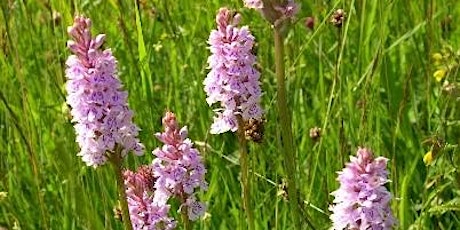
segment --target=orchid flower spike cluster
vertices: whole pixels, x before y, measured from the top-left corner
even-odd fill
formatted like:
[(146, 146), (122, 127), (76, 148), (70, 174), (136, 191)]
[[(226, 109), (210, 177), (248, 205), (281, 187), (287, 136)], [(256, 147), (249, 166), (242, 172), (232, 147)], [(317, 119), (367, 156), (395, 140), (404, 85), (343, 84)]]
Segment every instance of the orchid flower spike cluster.
[(154, 201), (154, 186), (155, 179), (153, 175), (153, 170), (151, 166), (142, 166), (135, 172), (127, 170), (124, 171), (124, 183), (126, 190), (127, 199), (131, 222), (134, 230), (155, 230), (160, 229), (165, 230), (174, 229), (176, 226), (176, 221), (169, 217), (168, 214), (170, 207), (166, 202), (168, 200), (160, 200)]
[(252, 9), (255, 9), (261, 12), (265, 19), (274, 25), (278, 26), (288, 19), (292, 21), (294, 19), (300, 8), (300, 5), (292, 0), (286, 0), (282, 1), (274, 0), (265, 0), (267, 1), (259, 0), (243, 0), (245, 7)]
[(247, 26), (239, 27), (240, 14), (233, 14), (226, 8), (221, 8), (216, 16), (217, 29), (211, 32), (208, 42), (210, 46), (211, 55), (208, 59), (208, 63), (211, 70), (204, 81), (204, 89), (207, 95), (207, 103), (211, 105), (218, 102), (223, 107), (216, 110), (216, 116), (211, 127), (211, 134), (217, 134), (229, 131), (235, 132), (238, 128), (237, 116), (241, 116), (244, 121), (248, 121), (251, 119), (262, 120), (263, 111), (260, 106), (261, 89), (259, 79), (260, 75), (259, 71), (255, 68), (256, 58), (252, 51), (255, 43), (255, 39)]
[(391, 195), (384, 185), (389, 182), (386, 168), (388, 159), (381, 157), (374, 158), (371, 151), (361, 147), (357, 152), (357, 157), (350, 157), (351, 161), (343, 170), (339, 172), (338, 181), (341, 183), (339, 189), (331, 193), (335, 196), (334, 203), (330, 209), (333, 213), (330, 217), (333, 223), (333, 229), (342, 230), (342, 229), (377, 230), (383, 230), (392, 229), (395, 225), (395, 221), (390, 208)]
[(117, 62), (110, 49), (101, 49), (105, 38), (105, 34), (100, 34), (93, 38), (91, 32), (91, 22), (88, 18), (77, 16), (74, 20), (74, 24), (68, 28), (68, 32), (72, 39), (68, 43), (68, 47), (73, 54), (66, 60), (66, 75), (67, 79), (66, 88), (68, 93), (67, 102), (70, 106), (77, 137), (76, 139), (81, 149), (78, 154), (87, 165), (95, 167), (102, 165), (107, 161), (108, 157), (107, 153), (113, 152), (116, 148), (120, 148), (123, 157), (131, 150), (137, 155), (142, 155), (144, 147), (139, 141), (137, 137), (139, 129), (132, 121), (133, 113), (129, 108), (127, 102), (128, 93), (122, 90), (122, 85), (117, 75)]
[(206, 170), (202, 162), (202, 159), (197, 149), (193, 148), (193, 144), (189, 138), (187, 138), (188, 134), (187, 127), (179, 128), (175, 115), (168, 111), (163, 119), (164, 132), (155, 134), (160, 141), (164, 143), (163, 147), (155, 149), (153, 153), (156, 157), (152, 162), (153, 172), (156, 182), (154, 183), (155, 195), (154, 200), (158, 203), (162, 203), (171, 197), (177, 198), (181, 203), (181, 209), (186, 208), (189, 219), (193, 221), (197, 219), (205, 213), (206, 207), (204, 203), (198, 201), (195, 194), (199, 189), (203, 190), (207, 190), (208, 185), (204, 178)]

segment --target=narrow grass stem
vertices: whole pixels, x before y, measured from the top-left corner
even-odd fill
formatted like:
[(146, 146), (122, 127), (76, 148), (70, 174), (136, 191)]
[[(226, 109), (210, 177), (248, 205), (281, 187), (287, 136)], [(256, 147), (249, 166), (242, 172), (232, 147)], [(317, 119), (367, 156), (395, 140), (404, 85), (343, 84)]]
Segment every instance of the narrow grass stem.
[(239, 158), (241, 170), (241, 179), (242, 193), (243, 207), (245, 211), (248, 225), (248, 229), (253, 230), (255, 229), (254, 219), (253, 214), (253, 210), (251, 206), (250, 197), (250, 183), (248, 175), (249, 173), (249, 166), (247, 141), (245, 137), (244, 124), (241, 115), (237, 115), (238, 125), (238, 136), (240, 156)]
[(298, 202), (296, 182), (296, 166), (295, 151), (293, 143), (291, 120), (287, 103), (286, 95), (285, 76), (284, 49), (284, 40), (280, 30), (276, 28), (274, 29), (275, 51), (275, 63), (277, 82), (277, 100), (278, 112), (280, 117), (282, 146), (282, 152), (284, 152), (285, 160), (284, 159), (285, 172), (287, 175), (289, 204), (291, 209), (293, 218), (295, 223), (296, 229), (301, 229), (301, 225), (299, 215), (300, 212)]
[[(336, 58), (336, 64), (334, 72), (334, 81), (339, 83), (339, 92), (338, 103), (342, 103), (343, 97), (343, 81), (340, 77), (341, 51), (342, 53), (342, 28), (340, 27), (337, 29), (338, 43)], [(345, 143), (346, 145), (343, 117), (342, 111), (341, 107), (338, 111), (338, 115), (340, 120), (339, 139), (340, 148), (339, 155), (342, 166), (343, 165), (345, 164), (344, 157), (346, 149)]]
[(121, 206), (122, 214), (122, 220), (124, 224), (125, 228), (125, 230), (133, 230), (132, 225), (130, 218), (127, 200), (125, 188), (124, 184), (124, 180), (122, 172), (122, 159), (121, 152), (122, 148), (116, 147), (116, 149), (114, 153), (110, 156), (110, 162), (111, 162), (116, 175), (119, 198)]
[(32, 166), (32, 170), (37, 191), (36, 193), (38, 198), (43, 224), (46, 230), (48, 228), (48, 224), (46, 214), (48, 213), (45, 208), (43, 197), (40, 191), (40, 180), (39, 176), (41, 173), (40, 169), (37, 165), (37, 160), (35, 152), (33, 149), (31, 142), (30, 143), (31, 138), (26, 137), (26, 132), (21, 126), (18, 120), (18, 116), (14, 112), (7, 101), (6, 97), (0, 91), (0, 101), (2, 101), (12, 119), (13, 123), (17, 130), (26, 147), (30, 161)]

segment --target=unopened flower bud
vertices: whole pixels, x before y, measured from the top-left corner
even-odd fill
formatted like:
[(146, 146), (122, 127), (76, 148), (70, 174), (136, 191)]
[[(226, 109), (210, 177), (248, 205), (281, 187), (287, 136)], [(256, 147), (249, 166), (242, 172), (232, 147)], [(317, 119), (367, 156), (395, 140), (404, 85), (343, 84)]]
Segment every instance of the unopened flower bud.
[(310, 134), (310, 138), (314, 141), (315, 141), (315, 142), (319, 140), (321, 136), (321, 128), (315, 127), (313, 128), (311, 128), (309, 134)]
[(339, 28), (341, 28), (346, 18), (346, 12), (342, 9), (337, 9), (333, 14), (331, 18), (331, 23), (335, 26)]
[(312, 30), (314, 29), (315, 19), (312, 17), (307, 17), (305, 20), (305, 25), (308, 29)]
[(253, 141), (257, 143), (261, 143), (263, 141), (264, 129), (264, 121), (260, 119), (254, 119), (252, 118), (247, 121), (246, 121), (244, 126), (245, 134), (246, 139), (249, 140)]

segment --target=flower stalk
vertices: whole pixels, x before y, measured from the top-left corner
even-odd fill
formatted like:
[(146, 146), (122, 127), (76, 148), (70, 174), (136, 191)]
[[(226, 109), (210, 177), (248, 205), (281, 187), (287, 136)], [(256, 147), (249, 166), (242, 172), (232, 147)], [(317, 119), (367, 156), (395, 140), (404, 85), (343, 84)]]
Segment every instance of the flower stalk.
[(300, 205), (297, 192), (296, 183), (296, 157), (293, 140), (291, 122), (286, 96), (285, 75), (284, 50), (284, 38), (290, 26), (295, 21), (295, 17), (301, 6), (293, 0), (269, 1), (271, 0), (243, 0), (246, 7), (258, 10), (267, 21), (271, 24), (274, 29), (275, 51), (275, 63), (277, 83), (277, 105), (280, 118), (281, 134), (281, 150), (285, 155), (284, 165), (287, 176), (289, 205), (292, 212), (296, 228), (301, 229), (300, 214)]
[[(254, 220), (253, 209), (251, 205), (250, 198), (250, 182), (248, 176), (249, 172), (249, 168), (248, 150), (246, 136), (245, 138), (244, 122), (241, 116), (237, 114), (238, 128), (238, 133), (239, 149), (240, 155), (239, 159), (241, 170), (241, 179), (242, 193), (243, 207), (245, 211), (248, 225), (248, 229), (253, 230), (255, 229)], [(244, 224), (244, 219), (243, 222)]]
[(275, 27), (274, 31), (275, 49), (275, 63), (277, 83), (277, 104), (279, 116), (280, 116), (282, 149), (285, 155), (285, 162), (284, 160), (285, 172), (287, 175), (289, 206), (292, 211), (296, 229), (300, 229), (301, 225), (299, 217), (299, 212), (300, 214), (296, 182), (296, 158), (295, 149), (293, 145), (293, 140), (291, 122), (286, 96), (285, 75), (284, 50), (284, 39), (280, 30), (280, 28)]
[[(192, 230), (193, 228), (193, 222), (190, 221), (188, 215), (188, 207), (186, 206), (182, 206), (181, 211), (181, 217), (183, 225), (183, 229), (186, 230)], [(186, 202), (185, 199), (181, 202), (184, 203)]]
[(133, 230), (129, 212), (126, 193), (124, 183), (124, 179), (123, 174), (121, 149), (118, 145), (115, 150), (111, 155), (109, 159), (112, 165), (116, 175), (117, 181), (117, 185), (119, 197), (120, 205), (121, 203), (122, 217), (122, 221), (125, 227), (125, 230)]
[(184, 230), (189, 230), (193, 229), (193, 222), (190, 221), (188, 217), (188, 212), (187, 207), (182, 207), (181, 211), (182, 223), (184, 227)]

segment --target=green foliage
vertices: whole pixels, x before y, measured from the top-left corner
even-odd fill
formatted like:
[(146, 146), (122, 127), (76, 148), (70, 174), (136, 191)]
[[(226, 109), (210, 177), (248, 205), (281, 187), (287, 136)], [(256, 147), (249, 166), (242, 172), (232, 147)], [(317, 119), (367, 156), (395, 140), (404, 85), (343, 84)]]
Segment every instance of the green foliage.
[[(195, 225), (195, 229), (234, 229), (238, 227), (242, 208), (236, 136), (229, 134), (216, 136), (208, 134), (213, 114), (206, 103), (202, 82), (207, 73), (207, 39), (214, 26), (215, 13), (221, 5), (237, 9), (242, 13), (242, 24), (248, 24), (258, 40), (257, 51), (262, 72), (263, 104), (266, 110), (265, 138), (262, 144), (250, 147), (252, 190), (252, 199), (257, 229), (292, 229), (291, 214), (284, 195), (285, 174), (279, 149), (274, 66), (272, 30), (256, 11), (243, 8), (243, 3), (237, 0), (163, 1), (124, 1), (120, 0), (100, 1), (79, 0), (73, 1), (39, 1), (1, 0), (0, 24), (0, 227), (27, 229), (121, 229), (122, 225), (114, 216), (113, 209), (116, 205), (116, 180), (110, 167), (87, 168), (76, 154), (78, 149), (65, 100), (65, 61), (69, 53), (65, 45), (68, 38), (66, 29), (75, 14), (82, 13), (92, 19), (94, 32), (106, 34), (107, 47), (111, 47), (119, 63), (120, 78), (129, 94), (130, 107), (135, 111), (135, 121), (142, 129), (140, 138), (148, 150), (143, 157), (128, 156), (125, 163), (130, 168), (152, 161), (151, 151), (159, 144), (152, 135), (160, 130), (160, 119), (166, 110), (175, 111), (181, 124), (189, 126), (190, 135), (204, 155), (208, 172), (209, 191), (201, 196), (210, 206), (206, 217)], [(345, 1), (304, 1), (297, 22), (286, 37), (288, 99), (293, 116), (294, 142), (297, 147), (299, 195), (306, 205), (302, 207), (305, 229), (309, 220), (316, 229), (329, 228), (328, 207), (332, 200), (329, 193), (337, 188), (336, 173), (359, 146), (369, 147), (378, 155), (388, 157), (391, 181), (389, 188), (395, 198), (391, 205), (402, 229), (460, 229), (459, 123), (458, 97), (446, 92), (446, 81), (458, 91), (458, 63), (460, 3), (454, 0), (439, 1), (367, 0)], [(438, 83), (433, 75), (441, 66), (432, 59), (434, 53), (449, 54), (449, 64), (445, 79)], [(336, 8), (343, 8), (348, 14), (343, 28), (339, 30), (329, 23), (329, 17)], [(315, 27), (312, 31), (304, 27), (303, 21), (306, 16), (315, 16)], [(315, 126), (322, 128), (320, 140), (310, 139), (309, 130)], [(432, 165), (426, 166), (422, 160), (425, 153), (431, 150), (434, 155)]]

